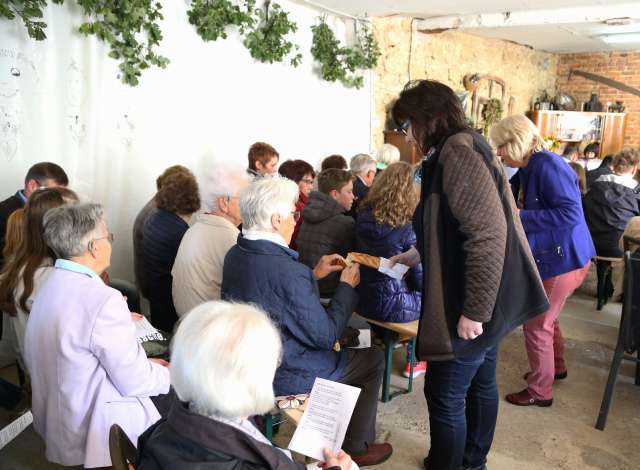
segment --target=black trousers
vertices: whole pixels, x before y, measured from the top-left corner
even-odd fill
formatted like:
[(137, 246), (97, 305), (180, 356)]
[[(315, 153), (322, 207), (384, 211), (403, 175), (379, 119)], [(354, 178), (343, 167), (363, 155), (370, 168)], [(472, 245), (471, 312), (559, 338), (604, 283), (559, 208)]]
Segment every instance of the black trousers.
[(357, 402), (348, 427), (342, 448), (348, 453), (356, 455), (364, 453), (366, 449), (366, 443), (373, 443), (375, 439), (375, 429), (378, 399), (384, 370), (384, 354), (376, 345), (366, 349), (348, 349), (348, 365), (344, 377), (338, 382), (356, 387), (361, 389)]

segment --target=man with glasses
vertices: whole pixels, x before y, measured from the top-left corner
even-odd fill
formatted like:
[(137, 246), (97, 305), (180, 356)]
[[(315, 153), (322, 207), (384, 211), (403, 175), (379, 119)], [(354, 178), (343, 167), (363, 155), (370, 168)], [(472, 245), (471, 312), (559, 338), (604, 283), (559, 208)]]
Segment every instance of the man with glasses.
[(6, 227), (9, 216), (15, 211), (23, 207), (31, 194), (38, 189), (62, 186), (66, 187), (68, 184), (68, 179), (67, 175), (63, 169), (55, 163), (47, 162), (42, 162), (34, 165), (29, 169), (25, 178), (25, 184), (23, 189), (19, 190), (14, 194), (0, 203), (0, 269), (4, 263), (2, 256), (2, 252), (4, 248)]

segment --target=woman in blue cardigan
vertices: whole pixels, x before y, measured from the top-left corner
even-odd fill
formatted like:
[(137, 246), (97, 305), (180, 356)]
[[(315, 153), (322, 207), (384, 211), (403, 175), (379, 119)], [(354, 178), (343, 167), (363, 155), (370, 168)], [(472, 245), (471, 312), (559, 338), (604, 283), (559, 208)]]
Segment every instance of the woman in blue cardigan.
[[(356, 223), (356, 250), (376, 256), (388, 258), (408, 250), (416, 244), (416, 237), (412, 225), (412, 217), (418, 202), (419, 194), (414, 182), (412, 166), (405, 162), (397, 162), (388, 166), (386, 170), (377, 176), (367, 196), (361, 204)], [(398, 280), (372, 269), (363, 267), (361, 271), (361, 281), (357, 288), (359, 296), (358, 312), (365, 317), (380, 321), (404, 323), (419, 319), (421, 312), (421, 297), (423, 276), (422, 267), (420, 263), (410, 269), (404, 279)], [(427, 361), (422, 361), (415, 365), (413, 372), (414, 377), (425, 374)], [(404, 374), (408, 378), (410, 371), (410, 359), (408, 356)]]
[(525, 374), (528, 387), (517, 393), (507, 395), (506, 400), (513, 404), (523, 406), (550, 406), (552, 402), (552, 387), (554, 380), (564, 379), (567, 375), (567, 369), (564, 359), (564, 341), (560, 328), (558, 318), (566, 300), (582, 282), (589, 268), (590, 260), (595, 254), (595, 249), (584, 218), (577, 176), (561, 157), (544, 149), (544, 142), (537, 129), (529, 119), (521, 115), (506, 117), (491, 129), (491, 139), (498, 149), (497, 154), (507, 166), (520, 169), (511, 181), (519, 209), (519, 214), (551, 306), (547, 311), (524, 324), (525, 343), (531, 371)]

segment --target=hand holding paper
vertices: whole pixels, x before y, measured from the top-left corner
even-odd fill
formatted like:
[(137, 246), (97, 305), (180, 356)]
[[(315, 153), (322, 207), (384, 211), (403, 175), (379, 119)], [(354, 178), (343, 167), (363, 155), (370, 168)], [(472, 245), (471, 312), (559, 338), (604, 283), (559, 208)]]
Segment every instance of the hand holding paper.
[(316, 378), (305, 412), (289, 444), (289, 449), (320, 461), (324, 460), (324, 448), (330, 448), (334, 454), (338, 454), (342, 446), (348, 425), (360, 392), (358, 388), (320, 378)]

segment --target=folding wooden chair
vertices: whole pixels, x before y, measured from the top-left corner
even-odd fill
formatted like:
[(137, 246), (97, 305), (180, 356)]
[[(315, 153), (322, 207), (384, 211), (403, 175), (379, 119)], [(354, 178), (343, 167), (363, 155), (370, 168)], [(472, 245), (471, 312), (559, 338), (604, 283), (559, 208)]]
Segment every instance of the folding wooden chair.
[(112, 465), (114, 470), (135, 470), (135, 464), (137, 460), (137, 450), (126, 434), (120, 426), (116, 424), (113, 424), (110, 429), (109, 438), (109, 448)]
[[(640, 386), (640, 285), (637, 285), (640, 280), (640, 255), (632, 255), (627, 251), (624, 257), (625, 266), (624, 283), (624, 297), (618, 338), (596, 425), (596, 429), (604, 430), (620, 365), (623, 359), (636, 362), (635, 384)], [(632, 357), (633, 352), (638, 352), (638, 357)]]

